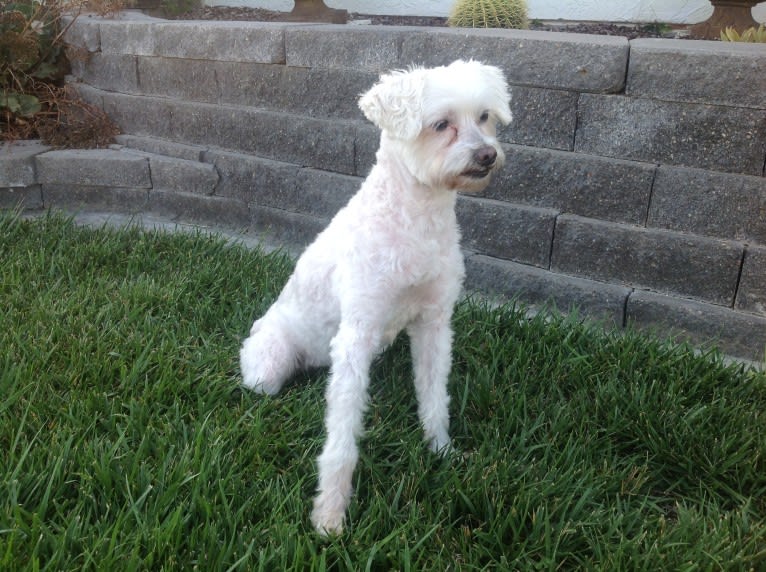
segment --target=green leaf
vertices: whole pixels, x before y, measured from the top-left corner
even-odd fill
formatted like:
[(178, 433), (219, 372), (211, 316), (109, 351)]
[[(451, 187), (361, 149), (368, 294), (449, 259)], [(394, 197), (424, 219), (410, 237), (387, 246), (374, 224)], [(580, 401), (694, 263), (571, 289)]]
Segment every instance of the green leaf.
[(0, 108), (6, 108), (12, 113), (26, 117), (33, 116), (41, 110), (41, 105), (38, 98), (31, 95), (16, 93), (11, 93), (7, 94), (0, 94)]
[(0, 95), (0, 108), (6, 108), (13, 113), (17, 113), (20, 108), (20, 105), (17, 96), (13, 95), (4, 95)]
[(25, 117), (29, 117), (39, 113), (41, 109), (41, 105), (38, 98), (32, 95), (20, 94), (19, 97), (21, 108), (19, 114)]
[(15, 2), (7, 4), (0, 9), (0, 11), (5, 12), (17, 11), (20, 12), (28, 19), (32, 18), (35, 12), (36, 6), (33, 2)]
[(56, 77), (59, 70), (57, 66), (49, 62), (42, 62), (32, 74), (32, 76), (38, 79), (48, 79)]

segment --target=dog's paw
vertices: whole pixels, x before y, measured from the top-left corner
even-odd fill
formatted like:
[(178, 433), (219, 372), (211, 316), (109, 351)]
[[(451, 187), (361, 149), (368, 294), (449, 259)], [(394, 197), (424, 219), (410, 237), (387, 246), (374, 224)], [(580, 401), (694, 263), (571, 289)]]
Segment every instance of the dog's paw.
[(274, 395), (280, 391), (284, 381), (282, 377), (275, 375), (273, 371), (269, 372), (268, 360), (263, 354), (252, 337), (244, 341), (240, 354), (240, 368), (242, 376), (242, 385), (246, 388), (261, 394)]
[(426, 429), (425, 434), (426, 441), (430, 450), (438, 455), (446, 457), (453, 453), (452, 443), (446, 428), (442, 427), (438, 427), (430, 430)]
[(448, 437), (446, 440), (437, 439), (433, 439), (429, 441), (428, 445), (430, 450), (434, 453), (440, 456), (444, 457), (448, 457), (453, 455), (456, 451)]
[(272, 396), (277, 394), (280, 390), (283, 384), (268, 380), (263, 377), (257, 368), (248, 367), (243, 364), (241, 367), (242, 373), (242, 386), (259, 394)]
[(317, 533), (324, 537), (335, 536), (342, 533), (344, 529), (346, 501), (339, 495), (332, 495), (324, 493), (320, 493), (315, 499), (311, 519), (312, 524)]
[(265, 382), (259, 377), (256, 375), (249, 375), (243, 371), (243, 375), (242, 386), (249, 390), (259, 394), (272, 396), (277, 394), (281, 388), (281, 385), (270, 384)]

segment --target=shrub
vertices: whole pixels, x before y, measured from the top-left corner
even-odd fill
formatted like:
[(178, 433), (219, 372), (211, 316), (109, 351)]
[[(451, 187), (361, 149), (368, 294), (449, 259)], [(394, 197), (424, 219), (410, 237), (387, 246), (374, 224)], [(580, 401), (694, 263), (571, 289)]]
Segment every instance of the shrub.
[[(64, 78), (69, 69), (63, 36), (76, 18), (82, 5), (80, 0), (19, 0), (0, 4), (0, 139), (9, 140), (41, 137), (45, 142), (61, 146), (96, 146), (108, 143), (116, 131), (115, 127), (101, 111), (77, 99), (74, 94), (64, 88)], [(79, 133), (90, 132), (99, 135), (93, 141), (69, 134), (62, 135), (58, 131), (61, 126), (77, 126), (74, 131)], [(67, 21), (64, 16), (68, 13), (72, 15)]]
[(448, 19), (448, 25), (456, 27), (489, 28), (528, 28), (527, 4), (525, 0), (457, 0)]

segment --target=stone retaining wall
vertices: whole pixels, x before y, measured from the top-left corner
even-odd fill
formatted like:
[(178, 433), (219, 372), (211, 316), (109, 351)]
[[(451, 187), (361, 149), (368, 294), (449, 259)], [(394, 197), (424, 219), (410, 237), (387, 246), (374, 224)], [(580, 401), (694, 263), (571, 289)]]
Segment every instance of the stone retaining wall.
[(678, 40), (643, 40), (555, 33), (238, 22), (166, 22), (128, 13), (119, 20), (79, 17), (67, 40), (88, 50), (90, 59), (75, 66), (72, 80), (84, 98), (106, 109), (121, 127), (120, 147), (101, 151), (45, 151), (30, 145), (0, 155), (0, 200), (6, 205), (22, 199), (27, 205), (148, 212), (265, 232), (291, 246), (307, 244), (356, 189), (373, 162), (378, 134), (357, 109), (356, 99), (384, 70), (476, 58), (503, 68), (512, 86), (514, 123), (499, 135), (509, 157), (504, 171), (480, 197), (459, 197), (458, 212), (464, 237), (469, 288), (564, 310), (577, 306), (583, 314), (624, 326), (628, 323), (704, 344), (714, 341), (729, 355), (763, 361), (766, 337), (766, 46)]

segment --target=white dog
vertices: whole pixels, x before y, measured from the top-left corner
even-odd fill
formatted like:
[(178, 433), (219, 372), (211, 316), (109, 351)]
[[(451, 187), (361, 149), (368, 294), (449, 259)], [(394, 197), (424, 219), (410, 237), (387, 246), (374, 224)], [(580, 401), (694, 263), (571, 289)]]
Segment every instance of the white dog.
[(508, 124), (511, 120), (508, 88), (501, 70), (473, 61), (456, 61), (449, 66), (430, 69), (419, 68), (386, 74), (358, 102), (366, 117), (382, 130), (376, 164), (357, 193), (299, 258), (294, 272), (271, 309), (254, 323), (240, 351), (243, 385), (260, 393), (275, 394), (298, 368), (331, 365), (331, 374), (326, 390), (326, 442), (318, 460), (319, 480), (311, 521), (320, 534), (341, 532), (352, 489), (352, 474), (358, 458), (357, 440), (363, 428), (363, 416), (368, 397), (369, 370), (373, 360), (404, 328), (410, 337), (419, 416), (430, 449), (439, 452), (449, 451), (447, 379), (451, 365), (451, 314), (465, 276), (455, 212), (456, 191), (477, 192), (487, 187), (492, 172), (504, 162), (504, 154), (496, 138), (496, 123)]

